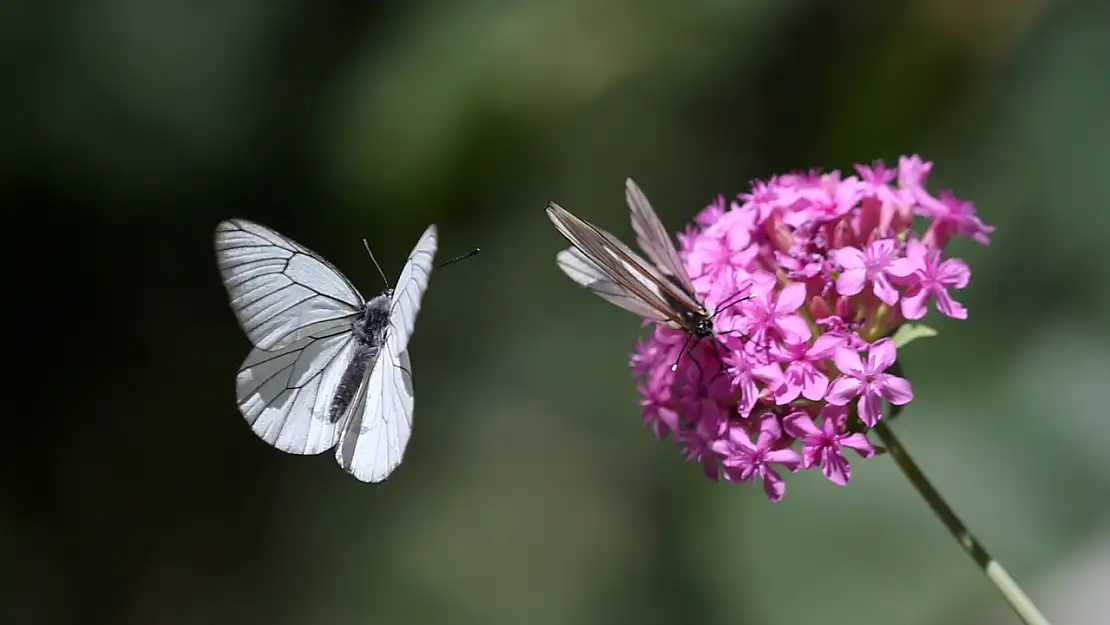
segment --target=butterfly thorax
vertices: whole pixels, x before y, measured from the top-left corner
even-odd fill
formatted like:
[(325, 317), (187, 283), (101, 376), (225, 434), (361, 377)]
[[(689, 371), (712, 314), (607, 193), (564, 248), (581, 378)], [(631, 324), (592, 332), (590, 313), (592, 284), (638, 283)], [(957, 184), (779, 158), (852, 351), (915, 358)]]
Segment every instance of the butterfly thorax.
[(392, 306), (392, 290), (388, 290), (382, 294), (373, 298), (365, 303), (360, 313), (353, 322), (353, 334), (356, 340), (363, 345), (370, 347), (378, 348), (384, 341), (389, 328), (389, 319)]
[(707, 316), (702, 315), (693, 320), (692, 333), (699, 338), (704, 338), (714, 336), (716, 332), (713, 326), (712, 318)]
[(702, 338), (714, 335), (715, 331), (713, 327), (712, 319), (704, 309), (693, 309), (663, 289), (660, 294), (667, 302), (671, 309), (677, 314), (681, 327), (690, 334)]

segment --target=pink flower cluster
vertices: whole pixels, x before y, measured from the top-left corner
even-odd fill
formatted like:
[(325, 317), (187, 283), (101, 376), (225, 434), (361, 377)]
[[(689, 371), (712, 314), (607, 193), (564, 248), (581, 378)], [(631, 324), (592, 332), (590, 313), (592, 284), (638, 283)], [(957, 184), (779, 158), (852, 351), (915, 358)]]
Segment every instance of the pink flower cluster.
[[(898, 168), (856, 165), (857, 176), (815, 172), (782, 175), (753, 185), (751, 191), (728, 203), (722, 195), (695, 217), (696, 224), (679, 236), (680, 254), (698, 294), (713, 316), (716, 337), (696, 342), (681, 331), (658, 324), (649, 339), (639, 345), (631, 361), (643, 399), (644, 418), (658, 437), (673, 436), (689, 459), (701, 461), (709, 478), (741, 482), (761, 480), (767, 495), (776, 502), (786, 494), (780, 471), (819, 468), (830, 481), (843, 486), (852, 472), (843, 450), (850, 449), (866, 459), (875, 453), (865, 433), (881, 419), (883, 400), (902, 406), (914, 398), (910, 382), (887, 372), (896, 361), (896, 347), (889, 337), (904, 321), (923, 318), (931, 301), (943, 315), (964, 320), (968, 312), (948, 291), (966, 287), (971, 271), (962, 260), (942, 256), (951, 237), (970, 237), (986, 245), (994, 228), (981, 223), (972, 205), (945, 191), (936, 197), (923, 188), (932, 164), (913, 156), (900, 158)], [(929, 222), (922, 236), (910, 229), (915, 215)]]

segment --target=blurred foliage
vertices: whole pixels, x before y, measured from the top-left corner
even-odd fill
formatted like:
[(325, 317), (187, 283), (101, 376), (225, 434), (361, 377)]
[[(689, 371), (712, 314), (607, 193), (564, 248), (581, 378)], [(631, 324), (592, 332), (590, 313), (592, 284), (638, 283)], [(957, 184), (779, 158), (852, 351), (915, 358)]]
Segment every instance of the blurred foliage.
[[(1034, 588), (1110, 523), (1108, 442), (1110, 258), (1102, 248), (1110, 223), (1110, 115), (1110, 4), (1101, 1), (802, 1), (435, 2), (48, 0), (0, 6), (0, 54), (6, 85), (0, 104), (0, 186), (13, 262), (10, 314), (31, 310), (33, 331), (16, 337), (28, 406), (9, 411), (5, 504), (0, 520), (1, 620), (6, 623), (192, 624), (197, 623), (535, 623), (972, 623), (1001, 602), (886, 457), (856, 463), (852, 486), (840, 489), (814, 475), (792, 476), (786, 501), (772, 506), (757, 488), (713, 483), (642, 427), (626, 359), (639, 331), (636, 319), (580, 291), (551, 262), (564, 243), (540, 212), (552, 199), (624, 237), (630, 234), (620, 189), (626, 175), (639, 181), (673, 231), (718, 193), (743, 192), (751, 179), (803, 168), (849, 169), (853, 163), (917, 152), (936, 162), (930, 188), (952, 188), (998, 228), (993, 246), (957, 245), (973, 269), (967, 322), (928, 318), (940, 334), (901, 353), (918, 397), (895, 424), (904, 442), (971, 528), (1020, 580)], [(232, 215), (258, 220), (323, 253), (369, 294), (380, 286), (358, 240), (366, 236), (390, 276), (427, 222), (439, 222), (444, 257), (481, 245), (482, 256), (436, 273), (412, 345), (419, 397), (416, 432), (401, 469), (385, 484), (369, 488), (344, 475), (329, 458), (288, 457), (252, 436), (234, 407), (232, 378), (249, 347), (228, 311), (210, 247), (215, 221)]]

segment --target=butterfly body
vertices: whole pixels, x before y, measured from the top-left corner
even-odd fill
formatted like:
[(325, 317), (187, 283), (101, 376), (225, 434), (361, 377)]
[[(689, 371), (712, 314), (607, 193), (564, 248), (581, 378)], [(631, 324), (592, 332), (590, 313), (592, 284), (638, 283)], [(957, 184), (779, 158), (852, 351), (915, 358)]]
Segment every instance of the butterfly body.
[[(712, 315), (698, 295), (670, 237), (641, 189), (629, 178), (626, 182), (626, 199), (639, 246), (651, 261), (645, 260), (608, 232), (575, 216), (554, 202), (549, 203), (546, 210), (548, 217), (572, 246), (556, 254), (557, 265), (568, 277), (605, 300), (651, 321), (683, 331), (691, 337), (694, 345), (707, 337), (721, 341), (714, 327)], [(688, 343), (679, 356), (693, 345)]]

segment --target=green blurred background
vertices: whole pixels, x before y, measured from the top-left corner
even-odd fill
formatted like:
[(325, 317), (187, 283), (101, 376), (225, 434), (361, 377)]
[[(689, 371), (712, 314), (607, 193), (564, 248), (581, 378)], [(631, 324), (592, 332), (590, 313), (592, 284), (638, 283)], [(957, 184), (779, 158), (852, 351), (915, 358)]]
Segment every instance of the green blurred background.
[[(900, 353), (917, 396), (895, 425), (905, 443), (968, 524), (1058, 623), (1110, 623), (1110, 546), (1110, 397), (1110, 258), (1105, 251), (1110, 209), (1110, 4), (1102, 0), (730, 1), (725, 0), (385, 2), (325, 0), (44, 0), (0, 5), (4, 92), (0, 105), (0, 193), (7, 221), (11, 312), (25, 316), (12, 337), (22, 363), (3, 454), (6, 495), (0, 517), (0, 622), (7, 624), (674, 624), (1015, 623), (994, 592), (886, 457), (856, 463), (851, 486), (838, 488), (814, 472), (790, 476), (786, 501), (771, 505), (758, 487), (714, 483), (641, 425), (627, 358), (640, 331), (637, 319), (576, 288), (552, 263), (564, 243), (541, 212), (548, 199), (628, 238), (623, 179), (634, 176), (674, 232), (717, 194), (746, 191), (749, 180), (799, 168), (849, 169), (853, 163), (917, 152), (936, 163), (930, 189), (953, 188), (998, 229), (989, 248), (961, 240), (950, 249), (973, 267), (966, 323), (928, 317), (942, 333)], [(481, 245), (484, 254), (435, 274), (412, 344), (417, 393), (416, 428), (403, 465), (384, 485), (363, 486), (337, 468), (330, 455), (308, 458), (280, 454), (254, 438), (234, 406), (233, 375), (250, 348), (228, 308), (210, 242), (217, 221), (234, 215), (261, 221), (323, 254), (370, 295), (382, 286), (359, 241), (366, 237), (391, 277), (427, 222), (441, 225), (441, 259)]]

